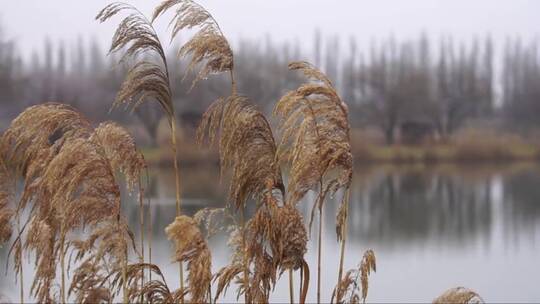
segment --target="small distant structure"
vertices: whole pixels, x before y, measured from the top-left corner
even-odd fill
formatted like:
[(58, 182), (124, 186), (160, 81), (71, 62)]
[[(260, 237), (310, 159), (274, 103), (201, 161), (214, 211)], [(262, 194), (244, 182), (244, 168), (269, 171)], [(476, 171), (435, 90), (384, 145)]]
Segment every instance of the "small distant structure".
[(424, 143), (428, 141), (433, 141), (436, 136), (436, 129), (432, 122), (425, 120), (407, 120), (399, 123), (399, 138), (400, 143), (410, 145), (415, 145)]

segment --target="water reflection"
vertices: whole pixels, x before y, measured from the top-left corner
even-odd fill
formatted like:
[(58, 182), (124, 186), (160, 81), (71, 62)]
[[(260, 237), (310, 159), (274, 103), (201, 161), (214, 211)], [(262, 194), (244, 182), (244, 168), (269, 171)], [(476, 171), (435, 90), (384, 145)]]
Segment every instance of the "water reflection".
[[(370, 301), (429, 301), (447, 287), (465, 285), (477, 290), (487, 301), (540, 301), (540, 292), (533, 280), (540, 271), (538, 259), (540, 234), (536, 233), (540, 226), (540, 165), (527, 163), (501, 166), (494, 165), (442, 166), (357, 166), (353, 183), (350, 210), (349, 240), (346, 267), (354, 267), (365, 249), (374, 248), (378, 256), (379, 272), (373, 277), (369, 297)], [(171, 244), (166, 240), (163, 230), (173, 219), (175, 211), (174, 200), (174, 174), (169, 168), (152, 168), (149, 173), (150, 179), (147, 194), (151, 197), (152, 209), (154, 261), (163, 267), (169, 284), (176, 286), (176, 267), (170, 267)], [(182, 168), (183, 212), (192, 214), (204, 206), (221, 207), (224, 203), (227, 183), (220, 183), (218, 167)], [(328, 288), (322, 296), (328, 300), (336, 278), (334, 261), (338, 260), (338, 248), (335, 241), (335, 215), (340, 193), (326, 204), (323, 222), (324, 228), (325, 284)], [(226, 235), (220, 235), (209, 240), (213, 251), (213, 269), (217, 270), (226, 263), (229, 252), (226, 248)], [(132, 227), (137, 227), (139, 221), (136, 197), (127, 196), (123, 207)], [(16, 300), (12, 274), (8, 274), (7, 279), (0, 280), (0, 292)], [(272, 301), (288, 301), (287, 287), (280, 281)], [(307, 218), (315, 195), (309, 193), (304, 202), (298, 206)], [(316, 243), (309, 243), (310, 249), (306, 259), (315, 266)], [(2, 261), (6, 260), (6, 247), (0, 250)], [(235, 301), (232, 289), (225, 301)], [(310, 288), (316, 288), (314, 279)]]

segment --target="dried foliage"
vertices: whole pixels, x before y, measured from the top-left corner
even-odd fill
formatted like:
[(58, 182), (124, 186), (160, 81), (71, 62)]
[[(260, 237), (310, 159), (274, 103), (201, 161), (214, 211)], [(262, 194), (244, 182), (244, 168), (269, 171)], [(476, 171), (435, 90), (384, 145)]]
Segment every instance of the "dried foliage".
[(122, 60), (129, 58), (137, 58), (138, 55), (144, 54), (147, 56), (151, 54), (157, 55), (160, 62), (156, 63), (150, 61), (144, 60), (139, 61), (130, 68), (126, 77), (115, 99), (114, 107), (122, 104), (131, 105), (133, 110), (142, 103), (149, 99), (153, 99), (157, 101), (166, 113), (169, 119), (174, 116), (174, 111), (171, 94), (170, 85), (165, 53), (157, 34), (152, 26), (151, 22), (133, 6), (122, 2), (115, 2), (108, 5), (98, 13), (95, 19), (104, 22), (121, 12), (127, 12), (128, 14), (119, 24), (113, 38), (109, 52), (116, 52), (121, 50), (125, 50)]
[[(29, 201), (33, 199), (41, 182), (39, 178), (62, 146), (68, 139), (88, 136), (91, 131), (89, 122), (69, 106), (53, 103), (44, 104), (30, 107), (13, 120), (10, 126), (5, 132), (0, 144), (0, 150), (5, 152), (5, 160), (16, 167), (18, 171), (22, 173), (24, 180), (24, 190), (18, 208), (23, 209)], [(42, 205), (48, 205), (45, 200)]]
[(303, 264), (304, 256), (307, 251), (307, 233), (304, 224), (303, 218), (299, 211), (292, 205), (286, 205), (279, 208), (275, 218), (277, 222), (277, 227), (279, 227), (279, 234), (277, 238), (279, 246), (278, 264), (283, 269), (291, 269), (295, 270), (300, 268)]
[(279, 166), (274, 162), (276, 147), (270, 126), (266, 119), (249, 101), (247, 97), (235, 95), (225, 99), (219, 99), (205, 112), (197, 133), (199, 142), (202, 142), (206, 134), (212, 143), (215, 138), (215, 134), (219, 132), (220, 161), (223, 173), (226, 169), (232, 169), (232, 178), (229, 191), (229, 201), (234, 203), (235, 208), (239, 208), (245, 204), (246, 200), (252, 197), (258, 200), (262, 200), (266, 192), (277, 188), (283, 193), (284, 189)]
[[(274, 115), (281, 117), (281, 124), (280, 129), (282, 138), (277, 150), (276, 161), (281, 162), (290, 162), (291, 167), (288, 185), (288, 192), (287, 203), (296, 205), (305, 195), (310, 190), (318, 190), (318, 195), (311, 212), (310, 229), (314, 218), (315, 210), (319, 209), (319, 216), (322, 220), (323, 205), (327, 196), (334, 193), (341, 188), (348, 189), (352, 179), (352, 156), (350, 144), (350, 129), (348, 119), (348, 109), (346, 105), (341, 99), (329, 78), (316, 68), (307, 62), (291, 62), (288, 69), (301, 71), (309, 81), (296, 89), (285, 94), (277, 103), (274, 110)], [(345, 242), (343, 238), (345, 229), (348, 195), (343, 197), (337, 220), (338, 241), (342, 241), (342, 253)], [(321, 274), (322, 232), (322, 223), (319, 227), (317, 289), (317, 301), (320, 302)], [(342, 271), (343, 252), (339, 270), (339, 277)]]
[[(360, 296), (358, 293), (360, 290), (360, 286), (362, 292), (361, 297), (364, 304), (368, 293), (368, 277), (371, 271), (376, 272), (376, 259), (373, 250), (369, 249), (364, 254), (358, 269), (349, 270), (335, 288), (332, 294), (332, 303), (360, 303)], [(359, 278), (361, 285), (358, 284)]]
[(233, 53), (227, 40), (220, 29), (218, 24), (209, 12), (203, 7), (194, 1), (188, 0), (165, 0), (155, 10), (151, 20), (153, 21), (172, 7), (177, 6), (174, 16), (170, 23), (172, 27), (171, 41), (175, 38), (179, 32), (185, 29), (198, 29), (191, 39), (182, 46), (178, 52), (178, 57), (185, 57), (189, 56), (191, 60), (187, 68), (186, 74), (194, 69), (198, 65), (203, 65), (193, 82), (192, 87), (200, 80), (207, 78), (211, 74), (232, 71), (233, 67)]
[(222, 268), (216, 273), (214, 275), (213, 281), (218, 283), (216, 293), (214, 297), (214, 301), (215, 303), (222, 293), (226, 293), (228, 287), (233, 281), (238, 284), (237, 297), (238, 298), (245, 293), (246, 288), (244, 280), (241, 276), (244, 269), (244, 249), (242, 239), (243, 235), (239, 227), (238, 229), (236, 224), (235, 226), (231, 227), (230, 235), (228, 245), (233, 251), (229, 264)]
[(33, 250), (35, 255), (35, 268), (34, 279), (30, 291), (33, 296), (41, 302), (54, 302), (51, 292), (53, 289), (54, 281), (56, 274), (56, 267), (57, 259), (55, 255), (55, 237), (53, 228), (50, 223), (50, 221), (44, 220), (40, 220), (35, 216), (30, 222), (26, 241), (24, 245), (24, 250)]
[(220, 159), (222, 174), (228, 169), (232, 170), (228, 201), (237, 209), (243, 209), (248, 199), (252, 198), (258, 202), (256, 214), (243, 226), (237, 224), (230, 242), (234, 252), (230, 264), (220, 270), (215, 277), (218, 282), (217, 298), (233, 281), (239, 285), (238, 296), (245, 295), (247, 302), (268, 302), (271, 291), (276, 282), (278, 269), (298, 269), (302, 263), (306, 248), (307, 238), (302, 218), (294, 206), (279, 206), (285, 192), (279, 167), (275, 161), (276, 146), (270, 126), (265, 117), (243, 96), (233, 95), (226, 99), (219, 99), (211, 105), (204, 115), (197, 135), (200, 143), (207, 136), (212, 144), (219, 132)]
[(102, 123), (94, 130), (91, 139), (96, 141), (103, 149), (106, 156), (113, 170), (121, 172), (126, 178), (128, 189), (133, 189), (140, 181), (142, 172), (146, 166), (142, 154), (138, 151), (134, 140), (128, 132), (124, 128), (113, 122), (108, 122)]
[[(30, 223), (24, 248), (35, 251), (35, 264), (37, 268), (31, 291), (38, 301), (46, 302), (54, 299), (51, 294), (53, 282), (56, 274), (56, 265), (64, 255), (62, 239), (82, 215), (75, 214), (76, 207), (70, 205), (73, 193), (79, 190), (74, 179), (80, 179), (81, 176), (73, 177), (78, 174), (72, 170), (72, 180), (66, 181), (56, 180), (63, 177), (55, 176), (54, 172), (58, 173), (60, 169), (54, 167), (62, 162), (57, 159), (64, 149), (70, 146), (72, 142), (78, 139), (84, 140), (90, 133), (90, 123), (70, 107), (58, 104), (49, 103), (28, 108), (15, 119), (5, 133), (0, 144), (0, 149), (4, 154), (7, 161), (23, 175), (24, 181), (24, 188), (17, 206), (18, 210), (24, 209), (29, 203), (33, 203), (32, 212), (29, 219)], [(19, 234), (13, 248), (20, 252), (23, 241)], [(21, 265), (18, 252), (15, 256), (15, 266)], [(21, 267), (16, 267), (18, 272)]]
[(205, 236), (207, 240), (218, 232), (222, 230), (223, 226), (225, 225), (225, 221), (228, 217), (228, 213), (227, 213), (225, 208), (203, 208), (198, 211), (194, 214), (193, 219), (199, 227), (204, 227), (205, 231)]
[(102, 286), (105, 279), (107, 271), (103, 266), (94, 263), (90, 260), (86, 260), (75, 270), (68, 294), (76, 294), (75, 302), (80, 303), (108, 303), (112, 301), (112, 295), (109, 287)]
[[(65, 301), (65, 256), (70, 246), (76, 251), (76, 261), (84, 260), (77, 270), (70, 292), (74, 292), (81, 301), (90, 302), (105, 295), (102, 291), (88, 289), (98, 281), (94, 276), (82, 275), (89, 269), (121, 267), (127, 263), (127, 243), (133, 243), (133, 237), (120, 213), (120, 190), (113, 173), (116, 168), (135, 178), (143, 163), (131, 164), (120, 161), (122, 154), (136, 155), (135, 146), (126, 133), (122, 133), (119, 127), (105, 124), (93, 133), (88, 121), (73, 109), (67, 106), (50, 103), (29, 108), (19, 115), (4, 134), (0, 147), (14, 167), (18, 168), (24, 178), (24, 187), (18, 207), (22, 209), (32, 202), (23, 250), (34, 251), (36, 271), (30, 293), (40, 302), (51, 302), (58, 301), (55, 294), (57, 265), (61, 265), (62, 281), (60, 285), (61, 301)], [(93, 230), (85, 240), (75, 233), (89, 226)], [(22, 235), (18, 235), (15, 245), (22, 243)], [(20, 264), (17, 253), (15, 264)], [(116, 139), (120, 145), (113, 147)], [(126, 162), (134, 160), (125, 158)]]
[(208, 289), (210, 286), (212, 277), (211, 272), (211, 255), (207, 244), (195, 221), (190, 217), (183, 215), (176, 217), (174, 222), (169, 225), (165, 230), (169, 240), (174, 241), (176, 250), (175, 257), (175, 261), (182, 262), (187, 262), (187, 267), (189, 272), (188, 277), (188, 286), (185, 292), (191, 294), (191, 302), (196, 303), (209, 302), (208, 293)]
[(288, 65), (290, 69), (302, 71), (307, 78), (313, 81), (302, 85), (295, 90), (289, 92), (279, 100), (274, 110), (274, 114), (283, 118), (281, 126), (282, 139), (278, 149), (277, 158), (281, 161), (287, 160), (291, 161), (291, 174), (288, 188), (291, 202), (297, 203), (308, 190), (315, 188), (323, 177), (333, 169), (338, 170), (338, 176), (327, 182), (325, 188), (332, 189), (349, 186), (352, 174), (352, 158), (349, 140), (348, 110), (346, 105), (340, 98), (330, 80), (313, 66), (305, 62), (294, 62)]
[(9, 176), (8, 168), (4, 162), (2, 155), (0, 153), (0, 246), (11, 238), (12, 232), (12, 227), (11, 220), (14, 213), (12, 209), (9, 205), (9, 203), (13, 196), (13, 188), (10, 184), (11, 180)]
[(483, 299), (475, 292), (467, 288), (463, 287), (458, 287), (449, 289), (442, 294), (440, 296), (433, 300), (433, 303), (440, 304), (446, 303), (467, 304), (478, 304), (485, 303)]

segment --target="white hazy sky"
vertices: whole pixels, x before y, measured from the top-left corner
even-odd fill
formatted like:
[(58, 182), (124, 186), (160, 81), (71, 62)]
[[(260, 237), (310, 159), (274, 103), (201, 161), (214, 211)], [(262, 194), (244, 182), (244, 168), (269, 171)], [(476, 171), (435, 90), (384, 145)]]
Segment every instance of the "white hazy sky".
[[(459, 39), (470, 39), (476, 35), (491, 34), (497, 43), (508, 37), (522, 36), (525, 40), (537, 38), (540, 28), (540, 1), (536, 0), (346, 0), (271, 0), (267, 1), (251, 0), (200, 0), (201, 4), (208, 8), (218, 21), (223, 30), (233, 44), (241, 38), (261, 39), (270, 33), (274, 41), (297, 41), (305, 49), (311, 51), (313, 33), (317, 27), (326, 36), (337, 34), (344, 38), (356, 37), (361, 47), (366, 45), (372, 38), (384, 38), (392, 34), (399, 39), (415, 38), (422, 31), (433, 37), (450, 34)], [(26, 55), (42, 49), (45, 37), (50, 37), (53, 41), (62, 40), (69, 44), (74, 42), (79, 35), (85, 38), (96, 37), (104, 47), (108, 44), (114, 28), (113, 23), (100, 24), (94, 20), (95, 13), (111, 1), (107, 0), (20, 0), (16, 1), (0, 0), (0, 20), (8, 36), (16, 41), (20, 50)], [(144, 12), (150, 14), (153, 8), (161, 0), (125, 0), (140, 8)]]

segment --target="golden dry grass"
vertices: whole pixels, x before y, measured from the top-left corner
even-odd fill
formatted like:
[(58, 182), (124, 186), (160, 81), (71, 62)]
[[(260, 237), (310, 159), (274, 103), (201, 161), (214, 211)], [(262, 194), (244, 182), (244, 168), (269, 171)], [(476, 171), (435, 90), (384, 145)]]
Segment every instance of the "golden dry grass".
[(477, 304), (484, 303), (484, 300), (475, 292), (467, 288), (463, 287), (457, 287), (449, 289), (439, 296), (433, 300), (433, 303), (440, 304), (446, 303), (463, 304), (473, 304), (473, 303)]
[[(303, 73), (308, 82), (287, 93), (277, 103), (273, 114), (280, 117), (281, 139), (277, 145), (269, 121), (246, 97), (238, 94), (234, 77), (233, 51), (216, 21), (206, 9), (192, 0), (165, 0), (156, 8), (150, 20), (133, 6), (120, 2), (112, 3), (99, 12), (96, 18), (102, 23), (121, 13), (126, 13), (113, 36), (110, 52), (123, 51), (122, 61), (129, 59), (135, 62), (130, 68), (113, 104), (136, 108), (142, 103), (152, 100), (160, 104), (169, 120), (174, 155), (177, 216), (164, 231), (175, 246), (174, 261), (187, 264), (188, 274), (184, 288), (183, 266), (179, 268), (180, 288), (170, 289), (159, 266), (144, 260), (144, 216), (142, 205), (144, 194), (141, 178), (146, 164), (133, 139), (125, 129), (113, 122), (102, 123), (96, 128), (73, 108), (62, 104), (48, 103), (28, 108), (15, 119), (0, 139), (0, 244), (12, 237), (14, 217), (17, 222), (17, 234), (11, 249), (17, 274), (21, 275), (23, 253), (32, 253), (35, 269), (30, 294), (38, 302), (66, 302), (74, 300), (79, 303), (112, 302), (122, 297), (123, 302), (170, 303), (215, 303), (231, 284), (237, 285), (237, 299), (243, 295), (246, 303), (268, 303), (277, 282), (286, 271), (289, 275), (290, 299), (294, 302), (293, 279), (294, 271), (300, 270), (299, 302), (304, 304), (308, 292), (310, 269), (304, 258), (307, 250), (308, 235), (304, 219), (296, 207), (309, 190), (319, 193), (313, 203), (310, 224), (317, 209), (320, 223), (326, 197), (342, 189), (342, 198), (336, 220), (337, 241), (341, 242), (338, 282), (332, 295), (333, 303), (357, 303), (367, 299), (369, 274), (377, 269), (373, 250), (366, 250), (358, 268), (342, 274), (353, 161), (347, 107), (329, 77), (307, 62), (292, 62), (288, 68)], [(174, 7), (171, 40), (184, 30), (196, 29), (195, 34), (181, 47), (178, 56), (191, 58), (186, 73), (201, 67), (192, 85), (214, 73), (230, 72), (232, 93), (215, 101), (204, 114), (197, 135), (198, 141), (218, 142), (221, 173), (231, 175), (226, 207), (214, 210), (206, 209), (191, 217), (180, 214), (180, 184), (177, 151), (176, 121), (165, 51), (153, 26), (155, 20)], [(207, 241), (227, 220), (231, 220), (229, 245), (233, 251), (229, 263), (213, 275), (211, 271), (211, 254)], [(125, 178), (128, 192), (139, 191), (141, 243), (138, 249), (126, 219), (121, 212), (120, 176)], [(479, 296), (472, 292), (455, 289), (444, 294), (434, 302), (467, 302)], [(317, 298), (320, 303), (322, 223), (319, 227)], [(15, 199), (15, 187), (10, 184), (16, 178), (23, 178), (23, 189), (19, 199)], [(280, 164), (290, 162), (288, 186), (284, 186)], [(251, 218), (244, 218), (247, 202), (253, 202), (255, 212)], [(22, 210), (29, 214), (21, 228), (19, 224)], [(130, 263), (130, 252), (139, 262)], [(216, 294), (211, 296), (212, 284), (216, 287)]]
[(209, 294), (209, 289), (212, 277), (211, 270), (211, 255), (207, 243), (198, 227), (196, 222), (190, 217), (184, 215), (176, 217), (175, 221), (167, 226), (165, 231), (169, 239), (175, 243), (176, 252), (174, 257), (175, 261), (187, 263), (187, 268), (189, 272), (187, 280), (188, 286), (185, 292), (191, 294), (190, 302), (195, 303), (204, 303), (210, 301)]

